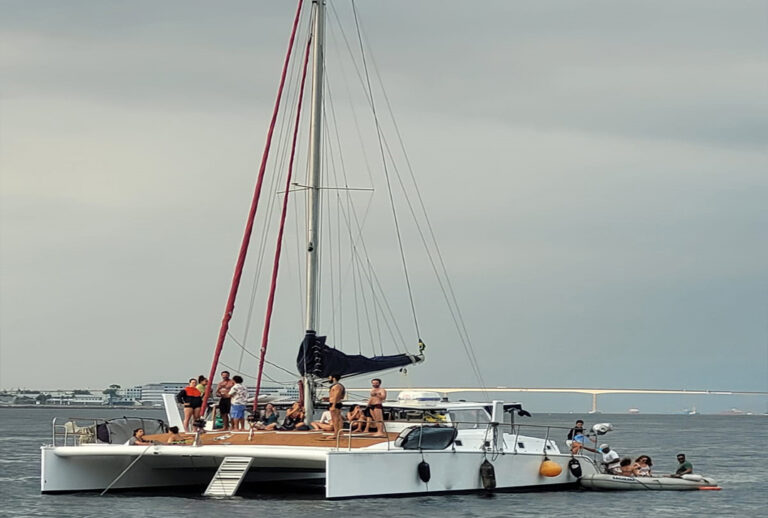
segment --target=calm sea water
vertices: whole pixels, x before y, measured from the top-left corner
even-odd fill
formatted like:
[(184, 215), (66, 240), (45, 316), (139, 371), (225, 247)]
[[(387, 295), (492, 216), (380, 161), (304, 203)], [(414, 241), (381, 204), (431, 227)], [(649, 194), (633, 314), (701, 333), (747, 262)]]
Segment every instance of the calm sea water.
[[(768, 416), (717, 416), (617, 415), (583, 416), (589, 425), (596, 421), (613, 423), (617, 430), (606, 436), (609, 443), (622, 455), (648, 454), (652, 457), (656, 473), (671, 472), (676, 464), (675, 453), (685, 451), (696, 472), (714, 477), (724, 489), (719, 491), (661, 492), (592, 492), (580, 490), (569, 491), (349, 500), (345, 501), (325, 501), (320, 494), (260, 494), (223, 500), (204, 499), (193, 494), (164, 493), (148, 495), (117, 493), (101, 497), (94, 493), (65, 495), (41, 495), (39, 491), (39, 445), (50, 441), (50, 425), (52, 417), (115, 417), (125, 415), (163, 417), (159, 411), (132, 411), (24, 409), (0, 408), (0, 516), (17, 517), (43, 516), (47, 517), (222, 516), (232, 517), (283, 516), (336, 517), (369, 515), (416, 517), (440, 516), (493, 517), (520, 516), (651, 516), (655, 515), (700, 516), (768, 516), (768, 474), (766, 470), (768, 435)], [(579, 416), (562, 414), (540, 414), (522, 422), (568, 426)], [(386, 473), (378, 472), (375, 465), (370, 465), (358, 476), (387, 477)]]

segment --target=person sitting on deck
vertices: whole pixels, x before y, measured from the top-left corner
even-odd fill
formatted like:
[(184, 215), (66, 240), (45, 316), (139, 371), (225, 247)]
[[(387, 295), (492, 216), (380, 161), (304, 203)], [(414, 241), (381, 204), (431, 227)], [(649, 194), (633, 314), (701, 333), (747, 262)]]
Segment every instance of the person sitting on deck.
[(179, 428), (176, 426), (170, 426), (169, 429), (169, 436), (167, 440), (167, 444), (183, 444), (186, 442), (186, 438), (179, 433)]
[(364, 424), (367, 424), (368, 420), (361, 409), (360, 405), (355, 405), (346, 415), (345, 417), (349, 424), (349, 428), (350, 432), (357, 432), (362, 431)]
[(305, 415), (301, 403), (296, 402), (287, 410), (286, 415), (282, 423), (278, 427), (277, 422), (271, 424), (264, 429), (268, 430), (289, 431), (308, 429), (303, 422)]
[(322, 413), (319, 421), (312, 421), (311, 426), (314, 430), (329, 431), (333, 431), (333, 426), (331, 420), (331, 414), (329, 410), (327, 410)]
[[(267, 403), (264, 411), (261, 416), (259, 420), (253, 424), (253, 428), (258, 430), (273, 429), (277, 426), (279, 415), (275, 408), (271, 403)], [(268, 428), (272, 425), (275, 425), (270, 428)]]
[(153, 445), (155, 442), (144, 440), (144, 436), (145, 432), (143, 428), (138, 428), (133, 431), (132, 437), (124, 444), (132, 446), (134, 445), (145, 446)]

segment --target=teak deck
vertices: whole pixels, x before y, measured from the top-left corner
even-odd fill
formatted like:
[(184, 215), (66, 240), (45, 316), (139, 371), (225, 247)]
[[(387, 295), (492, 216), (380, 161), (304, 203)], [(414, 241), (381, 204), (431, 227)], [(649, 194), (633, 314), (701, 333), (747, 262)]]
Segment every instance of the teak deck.
[[(200, 445), (243, 445), (274, 446), (296, 446), (330, 448), (335, 448), (337, 444), (336, 440), (331, 433), (318, 431), (305, 432), (299, 431), (255, 431), (249, 441), (249, 431), (217, 431), (215, 432), (206, 432), (201, 435)], [(388, 438), (380, 437), (374, 437), (370, 434), (355, 434), (351, 439), (351, 448), (361, 448), (384, 442), (388, 440), (394, 440), (398, 434), (388, 434)], [(156, 441), (160, 444), (166, 444), (171, 435), (170, 433), (144, 436), (146, 440)], [(338, 443), (339, 448), (348, 448), (350, 444), (350, 438), (347, 431), (342, 431)], [(194, 440), (195, 434), (189, 433), (182, 433), (187, 445), (191, 445)]]

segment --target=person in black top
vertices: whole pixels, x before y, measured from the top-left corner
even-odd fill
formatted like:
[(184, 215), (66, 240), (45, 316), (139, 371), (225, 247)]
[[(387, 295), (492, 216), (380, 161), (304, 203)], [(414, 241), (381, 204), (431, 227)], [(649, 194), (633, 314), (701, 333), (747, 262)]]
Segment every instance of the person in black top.
[(184, 421), (183, 423), (185, 431), (190, 431), (189, 424), (191, 420), (200, 418), (202, 403), (202, 396), (200, 392), (197, 388), (198, 381), (197, 378), (191, 378), (188, 385), (177, 394), (176, 399), (177, 402), (183, 405), (184, 409)]
[(573, 440), (574, 436), (578, 434), (583, 434), (584, 430), (584, 421), (580, 419), (575, 422), (575, 426), (568, 431), (567, 438), (569, 440)]

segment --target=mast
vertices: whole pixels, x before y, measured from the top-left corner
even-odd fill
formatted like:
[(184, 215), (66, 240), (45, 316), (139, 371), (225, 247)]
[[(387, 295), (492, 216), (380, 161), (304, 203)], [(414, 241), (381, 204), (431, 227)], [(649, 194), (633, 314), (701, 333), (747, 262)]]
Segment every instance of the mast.
[[(311, 105), (309, 170), (307, 186), (307, 248), (306, 307), (305, 328), (307, 332), (316, 331), (319, 253), (320, 195), (320, 179), (322, 135), (321, 130), (322, 123), (325, 13), (325, 0), (313, 0), (315, 14), (313, 26), (313, 45), (312, 52), (313, 60)], [(305, 375), (302, 380), (304, 387), (304, 405), (307, 421), (312, 419), (315, 389), (314, 380), (311, 375)]]

